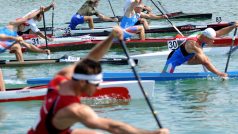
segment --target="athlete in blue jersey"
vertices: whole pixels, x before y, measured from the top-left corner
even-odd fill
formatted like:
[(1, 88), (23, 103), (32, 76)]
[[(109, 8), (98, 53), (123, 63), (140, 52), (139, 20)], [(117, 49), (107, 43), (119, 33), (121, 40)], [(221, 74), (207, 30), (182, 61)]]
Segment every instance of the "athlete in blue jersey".
[(143, 27), (144, 26), (135, 26), (136, 22), (139, 20), (140, 16), (140, 14), (135, 13), (134, 8), (140, 4), (141, 2), (141, 0), (127, 0), (124, 7), (124, 15), (120, 23), (120, 25), (124, 30), (124, 39), (128, 39), (135, 35), (135, 34), (139, 34), (139, 36), (141, 40), (145, 40), (145, 31)]
[[(124, 10), (125, 13), (121, 21), (120, 25), (124, 30), (124, 39), (130, 38), (134, 35), (138, 33), (141, 40), (144, 40), (145, 38), (145, 30), (143, 29), (149, 29), (148, 22), (145, 20), (148, 19), (161, 19), (166, 17), (164, 16), (158, 16), (154, 14), (151, 13), (147, 14), (142, 12), (142, 10), (146, 8), (148, 10), (149, 10), (148, 7), (144, 6), (140, 0), (127, 0), (125, 5)], [(139, 23), (138, 22), (141, 24), (143, 24), (143, 26), (137, 25), (135, 25)]]
[(186, 62), (191, 65), (201, 64), (207, 68), (210, 71), (219, 76), (224, 78), (227, 77), (227, 74), (219, 71), (220, 70), (216, 69), (209, 59), (204, 53), (202, 47), (203, 49), (204, 44), (208, 45), (212, 45), (214, 41), (215, 38), (227, 34), (235, 28), (238, 27), (238, 22), (235, 22), (234, 25), (229, 26), (224, 28), (217, 31), (211, 28), (208, 28), (203, 31), (202, 34), (200, 34), (195, 37), (188, 38), (177, 50), (172, 51), (169, 55), (164, 68), (162, 72), (173, 73), (176, 67)]

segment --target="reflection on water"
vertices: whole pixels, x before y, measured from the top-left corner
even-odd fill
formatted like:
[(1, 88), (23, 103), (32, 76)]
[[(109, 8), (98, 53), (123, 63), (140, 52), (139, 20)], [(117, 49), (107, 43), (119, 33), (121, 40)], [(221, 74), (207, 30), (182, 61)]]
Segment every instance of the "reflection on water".
[(4, 107), (1, 107), (0, 105), (0, 126), (3, 126), (1, 124), (5, 118), (6, 117), (6, 113), (4, 111)]
[(26, 79), (24, 78), (23, 67), (19, 67), (21, 68), (16, 68), (16, 75), (18, 79)]

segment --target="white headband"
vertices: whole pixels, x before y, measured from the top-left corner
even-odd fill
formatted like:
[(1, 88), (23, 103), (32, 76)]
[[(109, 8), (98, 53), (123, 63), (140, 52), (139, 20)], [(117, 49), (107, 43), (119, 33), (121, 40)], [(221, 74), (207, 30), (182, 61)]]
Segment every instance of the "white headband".
[(72, 77), (74, 79), (78, 80), (82, 80), (97, 81), (102, 81), (103, 79), (103, 74), (102, 73), (90, 75), (86, 74), (80, 74), (74, 73)]

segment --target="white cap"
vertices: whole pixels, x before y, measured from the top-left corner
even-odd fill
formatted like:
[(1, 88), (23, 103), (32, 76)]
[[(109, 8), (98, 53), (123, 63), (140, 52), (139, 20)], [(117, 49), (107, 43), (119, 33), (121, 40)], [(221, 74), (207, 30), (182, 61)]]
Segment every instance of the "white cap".
[(205, 29), (202, 33), (203, 35), (211, 39), (215, 39), (216, 35), (216, 31), (212, 28), (209, 28)]

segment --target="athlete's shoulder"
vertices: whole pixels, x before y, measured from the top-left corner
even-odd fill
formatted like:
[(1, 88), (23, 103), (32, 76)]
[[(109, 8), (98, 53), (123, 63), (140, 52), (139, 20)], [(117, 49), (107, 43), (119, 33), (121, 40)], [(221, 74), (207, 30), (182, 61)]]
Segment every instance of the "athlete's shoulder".
[(64, 82), (68, 80), (65, 76), (61, 75), (57, 75), (49, 82), (48, 87), (50, 88), (54, 88), (59, 87), (57, 86)]
[(191, 44), (195, 45), (199, 43), (195, 40), (191, 39), (187, 39), (186, 42), (186, 44)]

